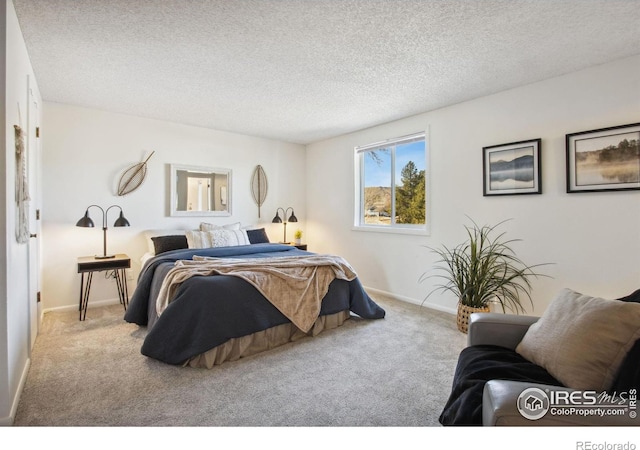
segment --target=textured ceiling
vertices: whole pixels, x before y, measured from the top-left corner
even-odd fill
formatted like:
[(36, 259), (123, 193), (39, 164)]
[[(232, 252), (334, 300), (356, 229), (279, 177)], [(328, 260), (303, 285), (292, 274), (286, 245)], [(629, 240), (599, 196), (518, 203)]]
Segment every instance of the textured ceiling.
[(315, 0), (13, 0), (43, 99), (82, 106), (299, 143), (309, 143), (640, 53), (640, 0)]

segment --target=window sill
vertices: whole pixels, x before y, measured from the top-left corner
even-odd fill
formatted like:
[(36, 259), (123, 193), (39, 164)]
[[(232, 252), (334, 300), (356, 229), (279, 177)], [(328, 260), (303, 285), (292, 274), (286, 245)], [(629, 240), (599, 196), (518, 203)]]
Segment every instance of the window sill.
[(393, 227), (378, 226), (372, 225), (365, 226), (353, 226), (351, 231), (359, 231), (379, 233), (397, 234), (406, 235), (414, 235), (429, 236), (430, 234), (428, 227), (422, 228), (415, 228)]

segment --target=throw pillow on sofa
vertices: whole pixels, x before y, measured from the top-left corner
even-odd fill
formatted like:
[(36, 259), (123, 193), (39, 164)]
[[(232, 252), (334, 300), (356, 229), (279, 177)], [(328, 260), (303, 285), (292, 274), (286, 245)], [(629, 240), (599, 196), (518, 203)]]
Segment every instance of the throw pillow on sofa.
[(552, 302), (539, 320), (531, 326), (516, 349), (518, 353), (528, 360), (544, 368), (567, 387), (582, 390), (606, 391), (610, 389), (627, 354), (640, 337), (640, 304), (587, 296), (565, 288)]

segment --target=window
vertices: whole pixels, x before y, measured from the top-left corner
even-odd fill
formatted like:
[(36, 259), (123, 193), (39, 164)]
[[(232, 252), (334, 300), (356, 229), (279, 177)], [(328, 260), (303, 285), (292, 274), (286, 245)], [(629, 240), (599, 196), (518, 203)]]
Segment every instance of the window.
[(427, 152), (425, 132), (411, 135), (383, 142), (355, 148), (356, 185), (355, 218), (355, 228), (365, 230), (422, 233), (427, 233)]

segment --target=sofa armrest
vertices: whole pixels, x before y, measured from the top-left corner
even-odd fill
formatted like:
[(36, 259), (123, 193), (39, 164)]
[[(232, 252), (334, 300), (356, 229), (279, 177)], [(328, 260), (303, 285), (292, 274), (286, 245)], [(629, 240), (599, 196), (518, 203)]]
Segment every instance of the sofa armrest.
[(541, 419), (533, 420), (525, 418), (519, 411), (517, 407), (517, 400), (519, 396), (525, 389), (536, 387), (546, 392), (553, 391), (563, 391), (572, 392), (573, 390), (565, 387), (504, 380), (490, 380), (485, 385), (483, 393), (482, 416), (484, 426), (618, 426), (640, 426), (640, 418), (632, 419), (628, 413), (624, 415), (602, 415), (596, 414), (590, 415), (566, 414), (554, 414), (550, 409)]
[(508, 348), (514, 350), (527, 331), (530, 325), (534, 323), (539, 319), (539, 317), (508, 314), (492, 313), (473, 313), (470, 317), (467, 340), (468, 346), (477, 345), (496, 345)]

